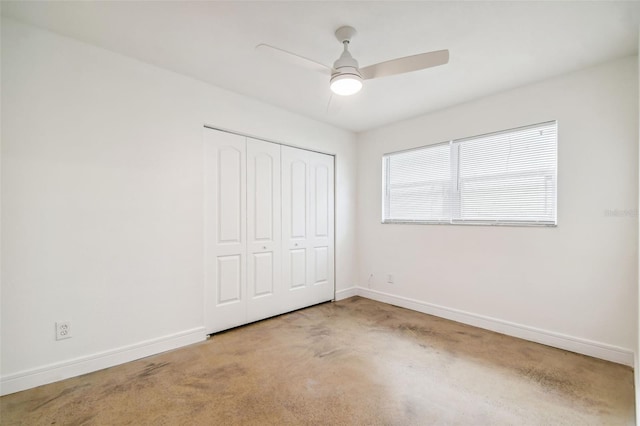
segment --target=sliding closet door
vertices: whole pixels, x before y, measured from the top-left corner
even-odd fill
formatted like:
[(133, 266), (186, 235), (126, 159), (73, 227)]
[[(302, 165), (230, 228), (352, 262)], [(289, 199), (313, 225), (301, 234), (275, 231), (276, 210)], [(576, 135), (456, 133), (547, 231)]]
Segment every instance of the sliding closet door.
[(334, 226), (333, 207), (333, 157), (300, 149), (283, 146), (281, 151), (282, 159), (282, 200), (283, 282), (286, 293), (285, 298), (288, 310), (295, 309), (330, 300), (334, 298), (333, 231)]
[(246, 138), (229, 133), (205, 129), (205, 280), (205, 303), (207, 332), (211, 333), (240, 325), (246, 322), (246, 171)]
[(281, 273), (281, 212), (280, 145), (248, 138), (247, 143), (247, 230), (248, 248), (247, 289), (248, 293), (247, 306), (247, 323), (283, 313)]

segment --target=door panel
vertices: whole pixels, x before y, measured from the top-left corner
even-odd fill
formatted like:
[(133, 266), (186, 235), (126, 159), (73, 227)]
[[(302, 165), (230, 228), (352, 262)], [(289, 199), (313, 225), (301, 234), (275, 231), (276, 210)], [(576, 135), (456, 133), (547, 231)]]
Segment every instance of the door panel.
[(254, 287), (253, 297), (272, 295), (274, 291), (273, 284), (274, 286), (274, 271), (275, 269), (273, 253), (265, 252), (267, 253), (254, 253), (253, 256), (254, 274), (252, 278), (252, 282)]
[(217, 306), (233, 302), (238, 302), (241, 298), (242, 286), (241, 255), (232, 255), (230, 256), (219, 256), (217, 259), (218, 263), (217, 267), (218, 275), (217, 279), (218, 287), (216, 306)]
[(312, 224), (314, 228), (309, 233), (312, 237), (309, 242), (309, 246), (313, 248), (312, 271), (313, 275), (310, 279), (313, 284), (312, 291), (312, 299), (316, 303), (334, 298), (334, 223), (334, 157), (323, 154), (311, 153), (309, 167), (311, 171), (310, 175), (312, 179), (311, 186), (311, 208), (314, 214)]
[(208, 333), (227, 329), (244, 323), (246, 318), (246, 306), (244, 301), (246, 297), (246, 221), (245, 138), (237, 135), (205, 129), (204, 147), (205, 167), (205, 294), (206, 326)]
[(320, 237), (328, 237), (328, 220), (329, 216), (328, 211), (329, 176), (328, 175), (328, 168), (322, 165), (315, 169), (315, 197), (314, 197), (316, 206), (315, 211), (315, 236)]
[(281, 226), (281, 208), (280, 145), (248, 138), (247, 143), (247, 186), (248, 200), (247, 207), (248, 247), (248, 278), (247, 323), (271, 316), (283, 313), (281, 297), (283, 293), (281, 274), (282, 261)]
[(326, 283), (328, 276), (329, 269), (328, 262), (328, 247), (315, 247), (314, 250), (315, 269), (314, 284), (321, 284)]
[(307, 253), (310, 212), (309, 207), (309, 175), (307, 151), (284, 146), (281, 148), (282, 158), (282, 230), (283, 252), (283, 281), (286, 292), (283, 299), (287, 310), (294, 310), (309, 304), (310, 296), (307, 288), (309, 284), (308, 259)]
[(290, 196), (289, 200), (291, 212), (290, 221), (291, 233), (291, 237), (296, 238), (305, 238), (307, 234), (307, 169), (306, 164), (302, 161), (298, 160), (291, 163), (290, 168)]
[(274, 240), (274, 222), (276, 219), (274, 216), (274, 192), (276, 188), (274, 172), (275, 160), (271, 155), (261, 152), (254, 156), (253, 160), (253, 182), (254, 190), (248, 193), (254, 197), (255, 207), (255, 211), (252, 211), (252, 218), (254, 222), (255, 230), (254, 237), (255, 241)]
[(219, 243), (240, 243), (242, 223), (244, 219), (242, 210), (243, 204), (241, 199), (244, 192), (241, 187), (244, 180), (242, 176), (244, 172), (243, 153), (237, 148), (229, 146), (223, 146), (218, 152), (218, 208)]
[(294, 289), (304, 287), (306, 286), (306, 265), (307, 267), (306, 258), (306, 249), (294, 249), (290, 251), (290, 264), (291, 268), (290, 275), (290, 289)]

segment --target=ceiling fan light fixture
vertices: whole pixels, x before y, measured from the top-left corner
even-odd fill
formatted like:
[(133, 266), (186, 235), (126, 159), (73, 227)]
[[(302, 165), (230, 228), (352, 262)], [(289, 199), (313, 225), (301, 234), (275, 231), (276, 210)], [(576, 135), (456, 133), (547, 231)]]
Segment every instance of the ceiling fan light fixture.
[(339, 41), (343, 37), (348, 37), (341, 40), (344, 50), (340, 57), (334, 63), (333, 67), (334, 71), (331, 76), (330, 83), (330, 87), (333, 93), (343, 96), (347, 96), (352, 95), (360, 91), (362, 87), (362, 78), (360, 74), (358, 62), (352, 57), (348, 50), (349, 40), (355, 34), (355, 30), (350, 27), (344, 27), (344, 29), (350, 29), (346, 35), (338, 32), (335, 35), (339, 37)]
[(361, 90), (362, 86), (362, 79), (359, 75), (355, 74), (347, 73), (333, 75), (330, 81), (330, 87), (333, 93), (342, 96), (349, 96), (357, 93)]

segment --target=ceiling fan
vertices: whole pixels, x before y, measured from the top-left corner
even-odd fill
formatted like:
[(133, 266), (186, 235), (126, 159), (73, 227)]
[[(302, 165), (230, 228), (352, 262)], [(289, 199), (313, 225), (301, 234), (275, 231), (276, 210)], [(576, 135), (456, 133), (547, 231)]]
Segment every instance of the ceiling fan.
[(360, 68), (357, 61), (352, 57), (348, 49), (351, 40), (357, 33), (353, 27), (344, 26), (335, 30), (335, 36), (342, 45), (344, 49), (341, 55), (331, 67), (288, 51), (266, 44), (257, 44), (256, 49), (271, 53), (297, 65), (321, 72), (330, 76), (330, 87), (333, 93), (344, 96), (352, 95), (360, 91), (363, 80), (378, 78), (398, 74), (405, 73), (446, 64), (449, 59), (449, 50), (434, 51), (395, 59)]

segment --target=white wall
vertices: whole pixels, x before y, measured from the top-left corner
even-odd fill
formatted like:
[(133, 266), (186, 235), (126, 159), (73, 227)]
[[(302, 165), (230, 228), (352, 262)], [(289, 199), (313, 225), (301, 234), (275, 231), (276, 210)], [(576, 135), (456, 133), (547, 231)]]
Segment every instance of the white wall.
[[(9, 20), (2, 20), (2, 268), (1, 357), (2, 393), (6, 393), (203, 339), (203, 124), (207, 124), (336, 155), (336, 289), (354, 286), (356, 279), (355, 213), (356, 143), (353, 134), (123, 56)], [(54, 341), (54, 321), (73, 320), (73, 339)]]
[[(638, 219), (635, 214), (638, 203), (638, 81), (637, 58), (631, 57), (506, 92), (361, 134), (358, 143), (358, 242), (360, 261), (359, 284), (366, 289), (362, 294), (402, 303), (490, 327), (502, 331), (576, 350), (631, 364), (636, 344), (637, 275), (638, 271)], [(558, 120), (559, 136), (558, 201), (558, 228), (428, 225), (381, 225), (381, 155), (387, 152), (450, 140), (549, 120)], [(623, 216), (607, 217), (604, 211), (617, 208)], [(386, 273), (394, 273), (395, 284), (386, 284)]]

